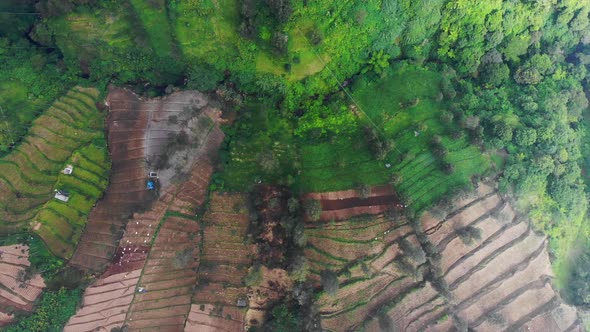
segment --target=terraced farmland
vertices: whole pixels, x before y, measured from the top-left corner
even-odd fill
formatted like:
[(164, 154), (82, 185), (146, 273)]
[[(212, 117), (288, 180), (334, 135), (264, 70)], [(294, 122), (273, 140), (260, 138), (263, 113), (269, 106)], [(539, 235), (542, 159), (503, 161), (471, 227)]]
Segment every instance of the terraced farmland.
[[(497, 193), (493, 187), (481, 184), (478, 190), (478, 194), (473, 197), (455, 201), (454, 210), (444, 220), (427, 214), (421, 220), (422, 228), (428, 239), (440, 254), (440, 270), (454, 305), (453, 309), (455, 325), (465, 325), (476, 331), (534, 329), (548, 331), (582, 331), (575, 309), (564, 304), (551, 284), (551, 280), (553, 276), (547, 250), (547, 239), (535, 233), (527, 222), (515, 214), (511, 206)], [(479, 236), (470, 236), (468, 232), (462, 231), (469, 228), (478, 230)], [(443, 317), (442, 313), (429, 319), (431, 324)]]
[[(145, 205), (147, 210), (128, 214), (111, 214), (111, 222), (125, 223), (125, 229), (113, 234), (113, 238), (120, 237), (112, 258), (103, 254), (106, 261), (110, 261), (105, 273), (99, 279), (85, 294), (83, 306), (70, 321), (66, 330), (77, 331), (93, 331), (97, 328), (119, 327), (125, 325), (131, 330), (144, 330), (156, 326), (171, 330), (182, 330), (191, 308), (191, 300), (197, 279), (200, 253), (201, 231), (196, 213), (204, 204), (218, 149), (224, 137), (219, 127), (220, 112), (206, 107), (207, 103), (197, 92), (185, 92), (174, 95), (163, 101), (153, 100), (140, 101), (134, 94), (122, 89), (113, 89), (109, 97), (109, 105), (115, 109), (111, 124), (115, 130), (109, 132), (109, 140), (127, 137), (124, 132), (143, 130), (143, 136), (132, 133), (124, 144), (111, 144), (114, 168), (120, 165), (132, 165), (112, 174), (110, 187), (105, 198), (96, 209), (106, 214), (110, 209), (133, 208), (133, 204), (113, 205), (114, 201), (109, 201), (109, 193), (114, 189), (130, 188), (124, 176), (126, 171), (137, 175), (138, 180), (128, 179), (141, 185), (142, 194), (136, 197), (149, 198), (144, 188), (148, 170), (147, 164), (166, 151), (169, 134), (187, 130), (201, 129), (190, 137), (190, 148), (183, 152), (190, 154), (190, 159), (183, 159), (183, 168), (188, 168), (188, 172), (183, 175), (184, 169), (174, 168), (176, 175), (168, 169), (158, 170), (158, 199)], [(177, 116), (180, 122), (193, 122), (182, 125), (168, 121), (168, 116)], [(126, 106), (129, 118), (117, 111), (119, 106)], [(115, 309), (109, 308), (108, 303), (117, 303)], [(194, 103), (202, 112), (195, 114)], [(108, 225), (101, 219), (95, 225)], [(182, 182), (174, 178), (182, 173)], [(136, 162), (128, 163), (129, 155)], [(140, 152), (125, 153), (129, 149)], [(187, 105), (192, 112), (186, 111)]]
[[(320, 285), (328, 270), (337, 274), (339, 287), (331, 293), (323, 290), (317, 301), (323, 328), (330, 331), (356, 330), (377, 331), (444, 331), (467, 328), (477, 331), (510, 331), (537, 327), (536, 331), (576, 331), (581, 330), (575, 309), (563, 303), (551, 284), (552, 274), (545, 238), (535, 233), (526, 222), (517, 217), (510, 204), (501, 197), (493, 186), (480, 184), (474, 193), (453, 201), (453, 211), (441, 220), (426, 212), (416, 225), (395, 213), (389, 212), (373, 215), (355, 215), (350, 213), (348, 219), (314, 222), (308, 221), (305, 228), (308, 244), (305, 252), (316, 286)], [(323, 193), (318, 197), (339, 199), (343, 193)], [(357, 201), (360, 208), (363, 201)]]
[(203, 219), (203, 247), (198, 275), (198, 282), (193, 299), (193, 302), (184, 331), (238, 331), (243, 329), (245, 310), (237, 308), (237, 300), (241, 298), (247, 300), (247, 289), (242, 283), (242, 279), (247, 273), (248, 268), (251, 264), (254, 247), (246, 242), (245, 238), (249, 220), (248, 212), (246, 208), (247, 194), (218, 194), (214, 193), (211, 197), (209, 208)]
[[(109, 166), (108, 158), (103, 143), (102, 121), (104, 114), (96, 109), (95, 105), (99, 92), (95, 89), (78, 87), (71, 90), (51, 106), (45, 113), (35, 120), (23, 142), (12, 152), (0, 160), (0, 188), (3, 193), (0, 197), (0, 229), (4, 232), (13, 232), (26, 223), (40, 236), (54, 254), (63, 258), (70, 258), (86, 223), (86, 218), (92, 206), (99, 198), (107, 185), (106, 176)], [(69, 191), (70, 199), (66, 204), (52, 199), (54, 188)], [(74, 172), (69, 175), (62, 174), (61, 170), (69, 164), (74, 165)]]
[(419, 330), (423, 327), (417, 322), (415, 327), (409, 325), (413, 322), (411, 317), (403, 313), (404, 309), (415, 308), (409, 300), (411, 294), (418, 294), (429, 302), (421, 310), (428, 310), (446, 303), (424, 279), (426, 257), (412, 228), (404, 217), (395, 217), (378, 214), (373, 216), (349, 214), (349, 219), (326, 222), (307, 222), (305, 230), (309, 242), (305, 254), (311, 268), (312, 278), (319, 285), (322, 273), (327, 270), (337, 273), (340, 286), (335, 292), (329, 293), (325, 291), (321, 293), (318, 302), (323, 328), (332, 331), (357, 330), (361, 328), (373, 317), (392, 308), (406, 321), (405, 331)]
[(43, 278), (38, 273), (27, 277), (27, 268), (31, 265), (28, 259), (29, 253), (29, 247), (21, 245), (0, 246), (0, 326), (10, 323), (14, 320), (14, 310), (30, 311), (32, 310), (34, 302), (41, 293), (45, 285)]
[(68, 322), (64, 329), (65, 332), (93, 331), (109, 331), (114, 327), (119, 327), (123, 325), (127, 311), (135, 293), (139, 277), (141, 273), (141, 269), (115, 274), (100, 279), (91, 286), (87, 288), (85, 292), (82, 306)]
[[(160, 193), (164, 193), (172, 183), (186, 180), (190, 175), (193, 164), (199, 160), (203, 169), (201, 182), (207, 182), (212, 170), (211, 160), (224, 137), (217, 124), (220, 120), (218, 111), (207, 106), (209, 101), (197, 91), (186, 91), (175, 93), (164, 98), (142, 100), (135, 94), (125, 89), (112, 88), (108, 96), (109, 113), (107, 117), (108, 139), (111, 156), (113, 161), (109, 187), (104, 197), (91, 212), (88, 225), (71, 263), (81, 268), (100, 271), (107, 267), (118, 246), (118, 241), (128, 220), (136, 211), (148, 211), (158, 195), (147, 189), (148, 172), (158, 169), (158, 182)], [(187, 135), (187, 148), (175, 146), (174, 151), (170, 144), (174, 143), (174, 137), (180, 137), (182, 132)], [(197, 173), (190, 181), (199, 181)], [(165, 156), (165, 162), (157, 162)], [(198, 188), (207, 188), (200, 184)], [(189, 204), (201, 204), (195, 201)], [(156, 227), (157, 221), (151, 226)], [(205, 189), (201, 189), (203, 195)]]

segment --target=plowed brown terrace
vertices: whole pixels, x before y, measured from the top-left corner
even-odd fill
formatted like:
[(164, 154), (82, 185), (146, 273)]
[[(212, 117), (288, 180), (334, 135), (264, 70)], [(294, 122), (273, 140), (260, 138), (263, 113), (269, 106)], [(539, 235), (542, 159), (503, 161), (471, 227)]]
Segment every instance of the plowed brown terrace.
[[(427, 214), (421, 219), (421, 224), (430, 242), (436, 246), (441, 255), (440, 265), (442, 276), (448, 287), (452, 301), (457, 304), (453, 307), (454, 323), (467, 326), (474, 331), (511, 331), (536, 327), (535, 331), (551, 331), (580, 330), (575, 308), (564, 304), (551, 284), (552, 273), (547, 248), (547, 240), (531, 230), (529, 225), (517, 216), (508, 202), (498, 195), (493, 187), (481, 184), (478, 189), (478, 193), (473, 197), (455, 202), (456, 209), (442, 220)], [(479, 229), (482, 238), (469, 240), (459, 237), (457, 230), (466, 227)], [(427, 324), (434, 325), (445, 316), (441, 313), (428, 319)]]
[(31, 311), (33, 307), (33, 303), (41, 293), (45, 285), (42, 277), (38, 273), (27, 279), (25, 277), (25, 271), (30, 265), (29, 258), (29, 248), (23, 245), (0, 246), (0, 326), (10, 323), (14, 319), (13, 310)]
[[(223, 140), (223, 134), (219, 128), (219, 112), (208, 108), (193, 116), (209, 126), (202, 126), (203, 132), (192, 146), (189, 171), (180, 182), (174, 182), (173, 177), (160, 178), (159, 198), (144, 212), (135, 212), (130, 216), (120, 216), (126, 226), (107, 270), (95, 284), (85, 292), (83, 307), (69, 321), (66, 331), (109, 331), (113, 327), (127, 326), (129, 331), (154, 329), (170, 331), (182, 331), (189, 313), (194, 288), (197, 282), (197, 271), (200, 256), (199, 247), (201, 230), (195, 213), (205, 201), (207, 190), (218, 148)], [(174, 93), (161, 103), (146, 102), (150, 106), (159, 105), (161, 111), (166, 109), (166, 101), (173, 103)], [(188, 98), (186, 93), (181, 93), (177, 98), (190, 104), (198, 101)], [(125, 184), (122, 174), (110, 178)], [(165, 127), (160, 122), (158, 131)], [(148, 170), (143, 166), (145, 170), (143, 184)], [(179, 108), (178, 103), (174, 101), (175, 109)], [(203, 95), (192, 96), (197, 99)], [(137, 121), (127, 127), (135, 126)]]
[(371, 187), (369, 196), (365, 198), (360, 198), (358, 190), (347, 190), (334, 192), (316, 193), (310, 193), (303, 196), (304, 199), (312, 199), (320, 201), (323, 210), (319, 219), (323, 221), (334, 220), (343, 220), (355, 215), (368, 214), (378, 214), (390, 209), (397, 209), (402, 210), (406, 207), (400, 201), (398, 196), (390, 185), (385, 185)]
[(109, 107), (109, 113), (106, 120), (109, 149), (112, 161), (110, 184), (104, 196), (90, 213), (87, 226), (82, 236), (80, 243), (71, 260), (71, 264), (82, 268), (99, 271), (106, 267), (115, 251), (120, 231), (133, 211), (150, 201), (150, 194), (146, 188), (146, 175), (148, 171), (145, 162), (145, 154), (144, 147), (136, 145), (145, 138), (148, 121), (148, 114), (137, 96), (129, 91), (124, 89), (115, 88), (110, 90), (107, 100)]
[(245, 310), (237, 307), (238, 298), (247, 301), (247, 290), (241, 280), (246, 275), (254, 253), (254, 246), (247, 243), (246, 234), (249, 221), (248, 211), (246, 205), (247, 195), (241, 194), (212, 194), (209, 209), (203, 218), (203, 249), (197, 284), (190, 313), (184, 331), (242, 331), (245, 325), (244, 318)]

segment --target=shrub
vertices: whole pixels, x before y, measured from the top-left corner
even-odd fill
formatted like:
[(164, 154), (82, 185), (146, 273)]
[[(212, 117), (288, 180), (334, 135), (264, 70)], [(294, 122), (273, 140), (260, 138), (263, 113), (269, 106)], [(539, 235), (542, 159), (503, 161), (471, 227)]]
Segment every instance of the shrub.
[(370, 196), (371, 192), (371, 187), (365, 184), (358, 184), (356, 189), (358, 193), (360, 198), (365, 199), (366, 199)]
[(463, 242), (467, 245), (471, 245), (474, 241), (478, 241), (481, 240), (481, 229), (471, 226), (467, 226), (458, 229), (455, 231), (456, 233)]
[(175, 257), (173, 263), (176, 268), (183, 268), (187, 267), (187, 266), (193, 257), (192, 255), (193, 255), (194, 248), (190, 247), (188, 248), (187, 248), (182, 251), (176, 252)]
[(245, 285), (250, 287), (259, 284), (262, 279), (262, 272), (259, 266), (253, 266), (255, 267), (251, 267), (248, 271), (248, 274), (244, 277), (244, 281)]
[(321, 281), (323, 288), (328, 294), (333, 295), (336, 293), (339, 288), (339, 284), (338, 277), (336, 273), (336, 272), (329, 270), (325, 270), (320, 273)]
[(322, 212), (322, 209), (320, 201), (311, 199), (309, 199), (304, 201), (304, 210), (306, 214), (311, 220), (315, 221), (319, 220), (320, 217)]

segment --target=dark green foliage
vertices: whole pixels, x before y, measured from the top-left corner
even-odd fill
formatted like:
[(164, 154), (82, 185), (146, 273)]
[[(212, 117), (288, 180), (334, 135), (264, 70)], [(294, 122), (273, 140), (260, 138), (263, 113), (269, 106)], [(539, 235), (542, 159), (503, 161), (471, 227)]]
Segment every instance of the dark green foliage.
[(188, 77), (187, 88), (194, 89), (202, 91), (206, 91), (213, 90), (223, 78), (223, 73), (216, 69), (205, 64), (201, 65), (197, 65), (191, 66), (188, 72)]
[(524, 147), (529, 146), (535, 143), (537, 139), (537, 133), (535, 129), (533, 128), (524, 128), (522, 129), (518, 129), (514, 138), (516, 144)]
[(455, 232), (459, 237), (465, 244), (470, 245), (477, 241), (481, 240), (481, 229), (471, 226), (468, 226), (457, 229)]
[(329, 295), (334, 295), (339, 288), (339, 285), (338, 276), (336, 272), (329, 270), (325, 270), (320, 273), (322, 286), (325, 292), (326, 291)]
[(582, 245), (578, 248), (575, 248), (576, 254), (572, 258), (566, 278), (566, 286), (564, 290), (564, 298), (571, 304), (583, 306), (590, 304), (590, 248), (586, 245)]
[(80, 302), (83, 292), (79, 289), (70, 290), (62, 288), (57, 291), (46, 291), (43, 293), (35, 311), (32, 315), (24, 318), (14, 325), (4, 328), (3, 331), (8, 332), (39, 331), (56, 332), (62, 331), (64, 325), (75, 312), (78, 304)]
[(273, 308), (270, 314), (268, 321), (262, 329), (262, 331), (283, 332), (294, 332), (301, 331), (301, 325), (299, 315), (295, 311), (285, 304), (281, 304)]
[(480, 71), (480, 77), (483, 83), (488, 86), (493, 87), (499, 86), (508, 80), (510, 76), (510, 71), (509, 67), (505, 64), (501, 63), (491, 63), (483, 65)]

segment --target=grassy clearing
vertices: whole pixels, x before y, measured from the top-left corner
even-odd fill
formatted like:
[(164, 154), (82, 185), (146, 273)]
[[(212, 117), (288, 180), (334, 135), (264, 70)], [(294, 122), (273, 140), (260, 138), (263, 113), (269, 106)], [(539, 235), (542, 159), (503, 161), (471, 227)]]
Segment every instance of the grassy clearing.
[[(354, 96), (366, 117), (381, 129), (384, 139), (391, 139), (395, 147), (386, 158), (386, 162), (392, 165), (391, 169), (398, 179), (396, 188), (407, 200), (415, 211), (421, 211), (455, 188), (470, 185), (470, 176), (484, 173), (490, 166), (490, 160), (475, 147), (470, 145), (465, 138), (452, 139), (448, 136), (453, 126), (460, 126), (455, 123), (445, 125), (441, 119), (441, 115), (446, 106), (445, 101), (439, 101), (440, 87), (442, 77), (437, 73), (424, 68), (401, 64), (385, 77), (375, 83), (363, 86), (362, 81), (354, 90)], [(441, 136), (441, 144), (449, 151), (445, 157), (437, 157), (430, 151), (434, 135)], [(453, 171), (449, 174), (444, 172), (439, 165), (443, 161), (453, 165)]]
[(55, 32), (57, 42), (64, 55), (74, 58), (81, 53), (95, 51), (103, 55), (108, 55), (108, 48), (127, 49), (132, 48), (134, 44), (134, 35), (129, 32), (132, 31), (131, 25), (129, 20), (125, 19), (126, 14), (122, 13), (113, 12), (108, 15), (102, 15), (105, 13), (85, 11), (81, 12), (70, 13), (63, 18), (56, 19), (49, 21)]
[(301, 147), (301, 159), (302, 171), (297, 183), (299, 188), (305, 192), (318, 192), (350, 189), (361, 183), (371, 185), (382, 184), (388, 181), (389, 173), (384, 164), (375, 160), (369, 151), (363, 137), (359, 133), (354, 137), (344, 140), (339, 140), (333, 143), (308, 144)]
[(172, 30), (166, 12), (166, 1), (147, 2), (142, 0), (132, 0), (131, 3), (142, 23), (148, 35), (156, 54), (160, 57), (168, 57), (175, 53)]
[(235, 0), (217, 1), (205, 0), (198, 2), (190, 2), (184, 1), (171, 3), (170, 8), (176, 18), (175, 34), (185, 57), (212, 64), (220, 69), (224, 69), (240, 56), (244, 50), (239, 50), (237, 46), (240, 42), (240, 38), (237, 32), (237, 25), (239, 14), (239, 6)]

